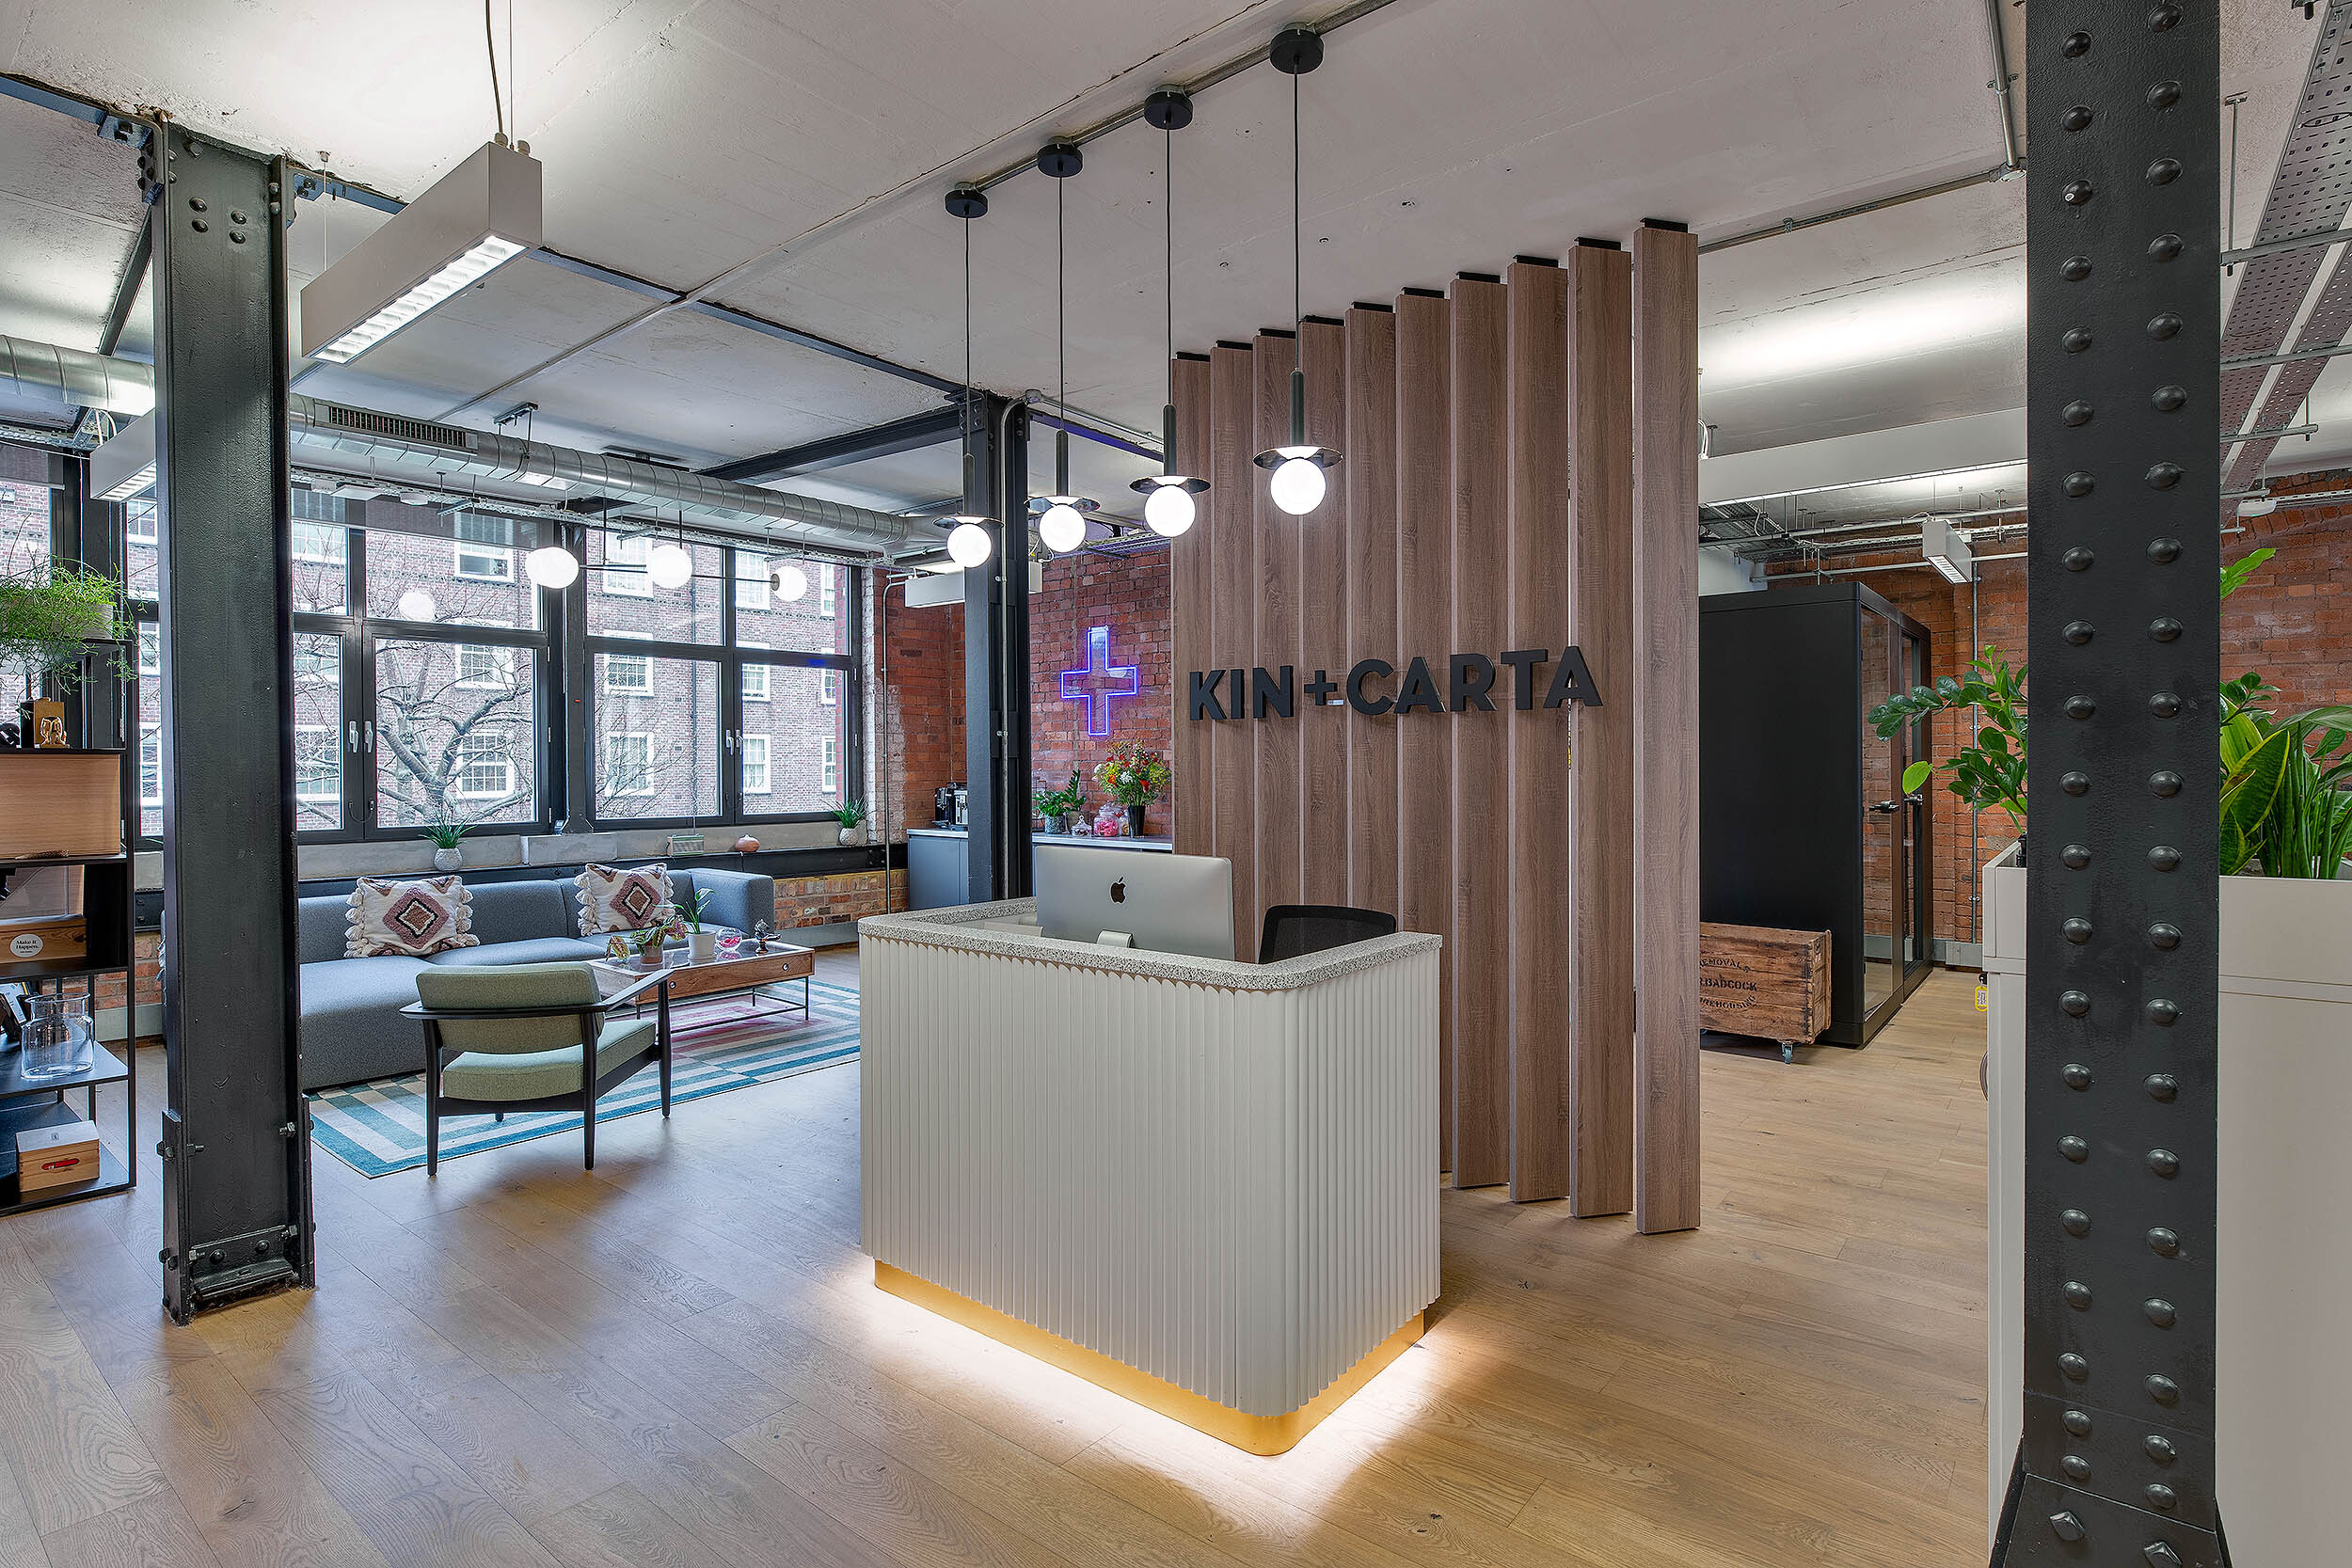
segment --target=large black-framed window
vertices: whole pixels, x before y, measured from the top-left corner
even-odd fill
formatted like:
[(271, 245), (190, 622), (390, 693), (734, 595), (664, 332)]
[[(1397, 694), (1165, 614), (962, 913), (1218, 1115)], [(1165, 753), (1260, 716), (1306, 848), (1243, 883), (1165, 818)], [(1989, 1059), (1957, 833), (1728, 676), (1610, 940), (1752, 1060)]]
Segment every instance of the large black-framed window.
[(690, 542), (691, 578), (675, 589), (655, 586), (647, 570), (659, 536), (593, 533), (582, 541), (584, 564), (566, 619), (584, 629), (571, 678), (584, 701), (569, 706), (585, 713), (585, 788), (574, 796), (596, 829), (681, 827), (706, 821), (762, 823), (826, 820), (834, 807), (861, 795), (864, 608), (858, 569), (846, 564)]
[[(653, 584), (644, 563), (658, 537), (561, 524), (564, 541), (586, 564), (571, 588), (541, 591), (529, 583), (522, 557), (558, 531), (545, 520), (401, 507), (393, 528), (369, 518), (375, 507), (295, 490), (292, 551), (297, 838), (309, 843), (414, 839), (438, 812), (488, 832), (825, 820), (832, 808), (862, 794), (864, 584), (860, 567), (752, 548), (690, 544), (694, 575), (675, 589)], [(143, 842), (160, 842), (162, 800), (152, 503), (134, 502), (125, 508), (127, 579), (138, 629), (136, 716), (123, 740), (138, 749)]]

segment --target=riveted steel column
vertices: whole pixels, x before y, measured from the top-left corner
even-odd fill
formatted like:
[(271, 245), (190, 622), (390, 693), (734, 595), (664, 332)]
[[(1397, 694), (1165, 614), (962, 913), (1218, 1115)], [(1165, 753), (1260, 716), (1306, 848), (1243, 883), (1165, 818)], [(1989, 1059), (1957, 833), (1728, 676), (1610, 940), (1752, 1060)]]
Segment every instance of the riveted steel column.
[(280, 207), (285, 167), (167, 126), (155, 144), (154, 261), (162, 694), (167, 1101), (164, 1116), (164, 1301), (175, 1319), (278, 1283), (311, 1283), (307, 1117), (297, 1074), (287, 424), (288, 317)]
[(2026, 1405), (2023, 1446), (1994, 1562), (2174, 1568), (2226, 1562), (2213, 1487), (2217, 951), (2216, 704), (2218, 655), (2218, 269), (2215, 213), (2218, 163), (2218, 0), (2080, 0), (2028, 10), (2034, 170), (2029, 196), (2029, 646), (2034, 699), (2027, 867)]

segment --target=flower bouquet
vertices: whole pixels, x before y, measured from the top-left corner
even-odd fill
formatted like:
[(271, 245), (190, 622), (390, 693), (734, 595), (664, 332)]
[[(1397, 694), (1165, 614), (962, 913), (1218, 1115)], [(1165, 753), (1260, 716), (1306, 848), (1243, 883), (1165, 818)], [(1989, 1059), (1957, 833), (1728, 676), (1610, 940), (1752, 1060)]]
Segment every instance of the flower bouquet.
[(1128, 831), (1132, 836), (1142, 836), (1146, 806), (1166, 793), (1171, 781), (1171, 771), (1164, 755), (1132, 741), (1120, 742), (1094, 770), (1095, 779), (1126, 812)]

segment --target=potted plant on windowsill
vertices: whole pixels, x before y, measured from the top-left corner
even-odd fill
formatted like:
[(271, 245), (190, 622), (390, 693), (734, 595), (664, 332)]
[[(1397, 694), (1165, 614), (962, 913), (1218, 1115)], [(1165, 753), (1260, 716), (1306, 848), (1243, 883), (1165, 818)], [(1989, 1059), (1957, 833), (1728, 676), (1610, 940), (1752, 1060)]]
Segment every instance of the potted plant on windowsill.
[(841, 847), (854, 847), (865, 843), (863, 826), (866, 816), (866, 808), (861, 800), (848, 800), (829, 810), (829, 814), (839, 824), (838, 842)]
[(1171, 780), (1171, 771), (1164, 754), (1127, 740), (1115, 746), (1094, 771), (1095, 780), (1126, 810), (1129, 836), (1142, 837), (1147, 805), (1166, 793)]
[(436, 870), (445, 873), (457, 871), (462, 865), (462, 840), (469, 825), (458, 819), (443, 805), (437, 812), (421, 835), (436, 846), (432, 862)]
[(1033, 807), (1042, 819), (1045, 832), (1052, 835), (1062, 835), (1068, 833), (1070, 817), (1084, 811), (1085, 800), (1081, 774), (1074, 768), (1066, 785), (1051, 791), (1033, 791)]

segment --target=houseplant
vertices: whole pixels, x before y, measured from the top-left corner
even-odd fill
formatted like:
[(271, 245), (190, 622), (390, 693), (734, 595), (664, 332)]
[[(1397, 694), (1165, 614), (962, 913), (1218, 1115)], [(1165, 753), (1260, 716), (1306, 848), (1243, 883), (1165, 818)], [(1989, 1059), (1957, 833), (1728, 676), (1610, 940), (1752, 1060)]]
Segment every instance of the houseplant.
[(688, 929), (692, 962), (705, 963), (712, 961), (716, 949), (716, 934), (706, 929), (703, 922), (707, 904), (712, 895), (711, 890), (703, 889), (696, 892), (691, 902), (679, 908), (679, 916)]
[(667, 942), (686, 938), (687, 927), (680, 911), (675, 904), (665, 903), (655, 908), (648, 925), (621, 934), (628, 946), (634, 951), (639, 968), (655, 969), (661, 967), (663, 951)]
[(839, 825), (838, 843), (844, 847), (851, 847), (863, 843), (861, 827), (866, 816), (866, 808), (861, 800), (847, 800), (828, 811)]
[(1165, 755), (1130, 740), (1118, 743), (1094, 771), (1095, 780), (1126, 810), (1130, 836), (1142, 836), (1146, 807), (1165, 793), (1172, 779)]
[(458, 870), (462, 864), (461, 842), (469, 825), (456, 818), (445, 804), (439, 807), (421, 835), (436, 846), (433, 860), (435, 869), (445, 873)]
[[(70, 689), (83, 677), (82, 662), (90, 641), (110, 640), (122, 608), (121, 592), (113, 579), (70, 562), (56, 561), (0, 577), (0, 670), (15, 671), (29, 697), (45, 678)], [(119, 649), (113, 659), (114, 673), (127, 677), (134, 671)]]
[(1073, 768), (1067, 784), (1055, 790), (1040, 791), (1033, 788), (1032, 795), (1033, 809), (1041, 816), (1047, 832), (1058, 835), (1068, 832), (1069, 818), (1084, 810), (1085, 800), (1081, 773)]

